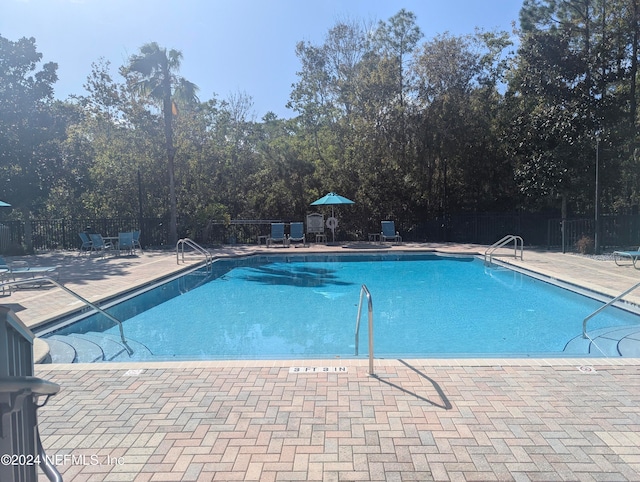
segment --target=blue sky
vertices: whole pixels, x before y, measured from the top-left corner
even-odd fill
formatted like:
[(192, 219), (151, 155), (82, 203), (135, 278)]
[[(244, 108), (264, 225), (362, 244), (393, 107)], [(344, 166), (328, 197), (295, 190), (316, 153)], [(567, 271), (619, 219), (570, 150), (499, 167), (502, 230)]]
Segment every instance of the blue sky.
[(206, 101), (215, 95), (222, 100), (233, 94), (245, 93), (253, 98), (253, 113), (258, 120), (269, 110), (286, 119), (294, 114), (285, 107), (300, 64), (295, 54), (296, 42), (303, 40), (318, 44), (322, 43), (327, 32), (338, 20), (350, 19), (371, 21), (387, 20), (403, 8), (414, 13), (426, 40), (440, 33), (473, 34), (474, 28), (512, 30), (511, 23), (516, 20), (523, 0), (76, 0), (0, 0), (0, 35), (13, 41), (23, 37), (35, 37), (38, 49), (43, 55), (43, 60), (57, 62), (59, 81), (55, 84), (56, 96), (63, 99), (72, 94), (85, 95), (83, 85), (91, 70), (91, 63), (102, 57), (111, 62), (114, 72), (145, 43), (155, 41), (163, 47), (180, 50), (183, 54), (181, 74), (199, 86), (199, 98)]

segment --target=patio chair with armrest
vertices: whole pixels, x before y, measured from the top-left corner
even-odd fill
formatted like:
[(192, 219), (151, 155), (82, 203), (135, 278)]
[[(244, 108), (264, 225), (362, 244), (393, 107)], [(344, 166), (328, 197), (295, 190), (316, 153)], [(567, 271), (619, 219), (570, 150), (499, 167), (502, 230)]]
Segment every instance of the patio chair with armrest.
[(391, 240), (398, 243), (402, 243), (402, 239), (397, 230), (396, 232), (394, 221), (381, 221), (381, 229), (380, 242), (382, 243), (388, 240)]
[(136, 248), (140, 249), (141, 254), (143, 252), (140, 241), (141, 230), (136, 230), (138, 231), (133, 231), (133, 246), (134, 252)]
[(126, 251), (130, 255), (135, 253), (134, 243), (133, 232), (121, 232), (118, 236), (118, 243), (117, 247), (119, 256), (120, 254), (121, 256), (123, 251)]
[(82, 254), (83, 252), (86, 253), (90, 253), (90, 252), (92, 248), (92, 244), (91, 240), (86, 232), (80, 232), (78, 234), (81, 240), (81, 245), (79, 249), (78, 255)]
[(290, 233), (288, 239), (288, 243), (291, 244), (291, 242), (302, 242), (302, 246), (306, 248), (306, 238), (304, 232), (304, 222), (292, 222), (290, 225)]
[(100, 251), (103, 257), (106, 253), (106, 251), (112, 249), (113, 247), (111, 243), (106, 241), (101, 234), (90, 233), (89, 235), (92, 242), (92, 251)]
[(267, 247), (269, 247), (275, 242), (282, 242), (284, 248), (287, 246), (287, 239), (284, 232), (285, 227), (284, 223), (271, 223), (271, 232), (269, 236), (266, 241)]

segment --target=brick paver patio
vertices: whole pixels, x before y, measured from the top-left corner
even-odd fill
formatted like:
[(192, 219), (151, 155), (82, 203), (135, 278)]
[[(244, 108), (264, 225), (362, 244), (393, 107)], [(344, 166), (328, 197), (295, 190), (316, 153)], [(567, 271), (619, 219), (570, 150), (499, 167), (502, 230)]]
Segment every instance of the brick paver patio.
[(482, 365), (401, 360), (382, 362), (376, 369), (378, 377), (368, 376), (366, 367), (347, 363), (347, 372), (291, 373), (287, 366), (269, 366), (259, 363), (235, 366), (216, 363), (156, 365), (135, 370), (110, 366), (91, 369), (38, 368), (38, 375), (62, 385), (60, 394), (41, 410), (40, 424), (48, 454), (57, 458), (65, 480), (185, 481), (189, 480), (324, 481), (535, 480), (624, 481), (640, 480), (640, 373), (638, 367), (596, 363), (592, 371), (579, 360), (550, 364), (486, 362)]

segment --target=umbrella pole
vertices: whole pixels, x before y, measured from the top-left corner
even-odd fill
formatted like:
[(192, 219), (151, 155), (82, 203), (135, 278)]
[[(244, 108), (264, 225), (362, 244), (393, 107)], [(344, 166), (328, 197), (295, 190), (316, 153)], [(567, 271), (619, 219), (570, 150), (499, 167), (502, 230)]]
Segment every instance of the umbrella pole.
[[(335, 224), (334, 227), (332, 229), (332, 243), (335, 243)], [(334, 210), (334, 207), (332, 205), (332, 216), (335, 220)]]

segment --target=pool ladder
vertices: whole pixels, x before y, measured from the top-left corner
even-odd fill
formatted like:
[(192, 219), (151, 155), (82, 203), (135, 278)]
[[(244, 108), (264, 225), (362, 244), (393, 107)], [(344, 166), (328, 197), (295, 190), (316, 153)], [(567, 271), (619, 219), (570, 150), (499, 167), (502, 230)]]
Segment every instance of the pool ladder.
[[(520, 260), (523, 260), (523, 238), (519, 236), (515, 235), (506, 235), (487, 249), (484, 254), (484, 261), (485, 265), (491, 265), (493, 253), (498, 249), (503, 247), (512, 242), (514, 243), (514, 256), (516, 260), (518, 257), (518, 246), (520, 249)], [(487, 256), (490, 258), (487, 264)]]
[(176, 245), (176, 256), (177, 264), (180, 264), (181, 260), (184, 264), (184, 249), (185, 245), (204, 255), (206, 260), (206, 267), (207, 271), (211, 271), (211, 266), (213, 262), (213, 258), (211, 254), (205, 249), (194, 241), (189, 238), (184, 238), (179, 240)]
[(374, 357), (373, 328), (373, 307), (371, 295), (366, 285), (362, 285), (360, 293), (359, 303), (355, 331), (355, 355), (358, 356), (359, 340), (359, 332), (363, 300), (366, 295), (368, 302), (368, 325), (369, 359), (369, 374), (374, 375), (373, 361)]

